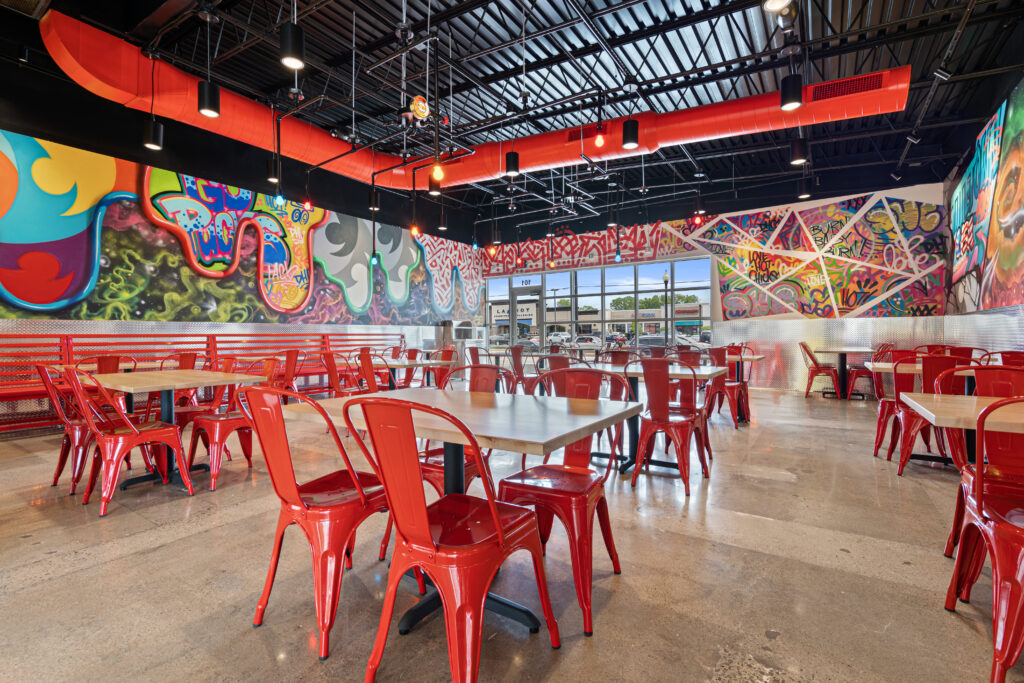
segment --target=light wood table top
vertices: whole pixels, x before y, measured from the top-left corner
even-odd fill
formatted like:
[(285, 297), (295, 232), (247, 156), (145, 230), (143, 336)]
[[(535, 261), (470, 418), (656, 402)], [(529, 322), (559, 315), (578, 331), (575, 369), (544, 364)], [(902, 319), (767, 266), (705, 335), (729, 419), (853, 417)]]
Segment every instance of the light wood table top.
[[(439, 360), (431, 360), (420, 358), (414, 360), (402, 359), (384, 359), (390, 369), (407, 369), (429, 367), (436, 367), (442, 365), (449, 365), (455, 362), (454, 359), (447, 361)], [(385, 364), (378, 359), (373, 359), (373, 363), (374, 367), (384, 368)]]
[(815, 348), (813, 353), (822, 354), (873, 354), (874, 350), (868, 347), (825, 347), (823, 348)]
[[(977, 418), (986, 407), (1002, 399), (1000, 397), (928, 394), (922, 393), (902, 393), (901, 398), (919, 414), (933, 425), (941, 427), (975, 429), (977, 425)], [(1024, 433), (1024, 404), (1016, 404), (996, 411), (986, 422), (986, 428), (997, 431)]]
[[(626, 373), (625, 366), (600, 363), (591, 365), (592, 368), (618, 374), (625, 374), (630, 377), (644, 378), (641, 364), (635, 362)], [(719, 366), (698, 366), (692, 369), (698, 381), (708, 380), (727, 374), (727, 368)], [(674, 380), (678, 379), (691, 378), (690, 372), (681, 365), (672, 364), (669, 369), (669, 378)]]
[(100, 385), (108, 389), (130, 393), (143, 393), (235, 384), (258, 384), (265, 381), (264, 376), (201, 370), (156, 370), (125, 373), (124, 372), (99, 374), (92, 375)]
[[(393, 398), (421, 403), (446, 411), (464, 422), (482, 447), (541, 455), (545, 455), (643, 411), (642, 403), (605, 400), (568, 399), (558, 397), (484, 393), (423, 388), (412, 388), (379, 393), (380, 397)], [(418, 437), (466, 445), (463, 435), (448, 423), (430, 415), (413, 415)], [(317, 421), (322, 419), (311, 406), (304, 404), (290, 404), (282, 407), (286, 418)], [(344, 405), (355, 397), (321, 400), (321, 405), (338, 426), (344, 426)], [(351, 414), (353, 422), (358, 429), (364, 427), (361, 411), (354, 409)]]
[[(864, 362), (864, 365), (869, 371), (886, 374), (894, 374), (895, 363), (889, 362)], [(922, 374), (922, 366), (920, 363), (912, 365), (908, 363), (905, 363), (900, 365), (899, 374)], [(973, 369), (966, 367), (962, 370), (957, 372), (956, 375), (961, 376), (973, 375)]]
[(760, 354), (748, 355), (741, 355), (743, 356), (729, 354), (726, 357), (727, 362), (753, 362), (762, 360), (766, 357)]

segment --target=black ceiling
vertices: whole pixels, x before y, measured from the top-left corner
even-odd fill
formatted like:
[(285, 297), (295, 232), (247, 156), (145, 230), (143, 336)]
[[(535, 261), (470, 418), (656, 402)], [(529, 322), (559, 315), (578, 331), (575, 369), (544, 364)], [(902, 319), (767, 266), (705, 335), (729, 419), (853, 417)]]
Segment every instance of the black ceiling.
[[(788, 164), (788, 143), (797, 131), (750, 135), (665, 149), (656, 154), (581, 168), (525, 175), (514, 188), (499, 180), (449, 190), (444, 201), (466, 208), (464, 224), (448, 234), (469, 240), (473, 214), (481, 221), (481, 240), (493, 210), (507, 238), (545, 233), (552, 218), (577, 230), (604, 227), (609, 204), (621, 205), (620, 222), (683, 217), (692, 213), (697, 187), (710, 211), (721, 212), (793, 200), (800, 173), (812, 174), (815, 193), (820, 197), (944, 179), (962, 158), (982, 124), (1021, 75), (1024, 5), (1020, 0), (796, 0), (800, 10), (794, 35), (801, 51), (795, 62), (809, 84), (907, 64), (913, 67), (910, 96), (904, 112), (809, 127), (813, 165), (804, 172)], [(776, 90), (788, 59), (778, 56), (785, 37), (757, 0), (407, 0), (405, 13), (415, 38), (425, 35), (429, 26), (439, 31), (440, 101), (432, 105), (452, 121), (441, 137), (463, 146), (595, 122), (601, 100), (605, 118), (651, 109), (664, 112)], [(182, 0), (54, 0), (50, 5), (142, 45), (157, 45), (163, 58), (190, 72), (205, 73), (206, 27), (199, 13), (206, 8), (220, 19), (212, 25), (213, 78), (226, 88), (286, 108), (295, 107), (293, 76), (278, 62), (277, 26), (290, 19), (291, 4), (269, 0), (227, 0), (205, 3)], [(366, 66), (402, 47), (395, 31), (403, 16), (403, 0), (305, 0), (298, 3), (299, 24), (305, 29), (307, 65), (297, 81), (304, 99), (326, 93), (333, 105), (306, 109), (301, 116), (312, 123), (347, 135), (354, 118), (357, 136), (366, 143), (395, 131), (401, 95), (400, 59), (367, 73)], [(406, 93), (427, 93), (427, 51), (408, 52)], [(566, 171), (588, 198), (575, 217), (550, 208), (562, 193)], [(405, 144), (413, 155), (432, 152), (431, 130), (411, 131)], [(628, 75), (640, 82), (636, 95), (622, 89)], [(523, 90), (533, 93), (525, 111), (518, 111)], [(355, 104), (351, 110), (353, 53), (356, 73)], [(932, 76), (940, 66), (952, 76), (945, 81)], [(397, 153), (401, 142), (380, 147)], [(510, 193), (519, 210), (508, 212)], [(353, 11), (356, 49), (352, 51)]]

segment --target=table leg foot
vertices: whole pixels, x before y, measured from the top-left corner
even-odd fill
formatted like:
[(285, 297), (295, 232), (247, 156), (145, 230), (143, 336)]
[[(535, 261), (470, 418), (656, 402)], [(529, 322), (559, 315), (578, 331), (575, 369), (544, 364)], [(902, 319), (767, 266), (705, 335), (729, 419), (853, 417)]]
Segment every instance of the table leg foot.
[[(162, 483), (160, 475), (156, 472), (130, 478), (121, 483), (119, 487), (123, 492), (130, 486), (141, 483), (152, 482), (158, 482)], [(184, 486), (184, 483), (178, 475), (177, 469), (168, 476), (168, 484), (177, 483)], [(209, 464), (195, 464), (190, 468), (190, 472), (199, 471), (209, 471)]]
[[(538, 633), (541, 625), (540, 621), (534, 613), (526, 607), (502, 597), (489, 593), (485, 603), (485, 609), (510, 619), (528, 627), (530, 633)], [(443, 607), (439, 592), (435, 591), (404, 613), (399, 622), (398, 629), (400, 635), (406, 635), (420, 622), (429, 615)]]

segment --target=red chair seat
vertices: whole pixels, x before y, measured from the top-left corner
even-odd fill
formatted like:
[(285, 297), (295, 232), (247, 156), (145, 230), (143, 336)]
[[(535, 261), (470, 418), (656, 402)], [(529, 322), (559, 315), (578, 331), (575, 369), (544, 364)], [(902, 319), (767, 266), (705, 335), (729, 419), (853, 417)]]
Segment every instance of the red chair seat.
[[(351, 475), (347, 470), (339, 470), (298, 486), (299, 497), (309, 508), (332, 507), (349, 503), (359, 503), (359, 496)], [(358, 471), (357, 478), (364, 491), (369, 505), (385, 508), (386, 504), (383, 488), (376, 476)]]
[[(587, 468), (564, 465), (553, 465), (549, 464), (532, 467), (505, 478), (501, 482), (502, 487), (527, 487), (533, 489), (543, 489), (577, 495), (587, 493), (600, 486), (604, 480), (602, 475)], [(538, 495), (543, 493), (538, 491)]]
[[(498, 542), (497, 530), (486, 499), (481, 499), (463, 494), (447, 494), (427, 507), (427, 517), (430, 527), (431, 537), (438, 546), (459, 547)], [(536, 520), (535, 513), (529, 508), (496, 500), (498, 520), (506, 537), (513, 537), (521, 529), (535, 529)]]

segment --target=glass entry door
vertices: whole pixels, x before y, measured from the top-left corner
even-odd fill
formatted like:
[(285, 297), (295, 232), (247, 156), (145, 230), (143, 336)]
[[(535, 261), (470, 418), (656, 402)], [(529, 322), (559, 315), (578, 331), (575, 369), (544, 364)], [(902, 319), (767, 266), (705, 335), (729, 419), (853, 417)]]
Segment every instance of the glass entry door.
[(542, 286), (529, 284), (522, 286), (513, 286), (510, 290), (509, 309), (510, 319), (510, 346), (522, 342), (526, 347), (531, 347), (529, 340), (537, 338), (537, 348), (543, 345), (542, 335), (544, 328), (544, 307), (542, 303)]

